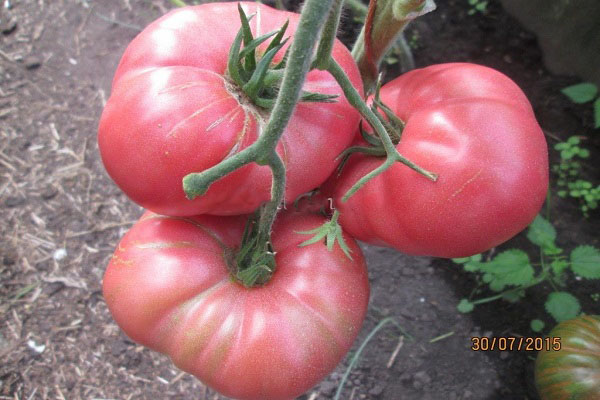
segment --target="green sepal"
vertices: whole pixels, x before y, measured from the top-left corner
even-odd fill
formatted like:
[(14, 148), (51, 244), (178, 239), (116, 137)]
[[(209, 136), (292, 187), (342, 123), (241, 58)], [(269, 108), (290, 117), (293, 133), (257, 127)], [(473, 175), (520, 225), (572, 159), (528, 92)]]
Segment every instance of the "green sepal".
[(285, 41), (268, 52), (267, 52), (259, 62), (250, 79), (243, 87), (243, 91), (251, 98), (253, 99), (260, 95), (260, 91), (263, 86), (264, 79), (271, 63), (274, 57), (278, 51), (282, 48), (285, 43)]
[(288, 47), (285, 52), (284, 56), (280, 62), (273, 67), (274, 70), (279, 70), (285, 68), (285, 66), (289, 57), (289, 55), (291, 47)]
[(308, 231), (296, 231), (296, 233), (310, 235), (314, 235), (314, 236), (298, 245), (302, 247), (314, 244), (324, 239), (327, 247), (328, 251), (332, 251), (337, 240), (337, 242), (344, 253), (350, 260), (354, 260), (351, 255), (352, 251), (347, 245), (343, 236), (342, 228), (337, 221), (340, 213), (336, 210), (330, 221), (328, 221), (319, 227)]
[[(255, 15), (252, 15), (248, 18), (242, 8), (240, 3), (238, 3), (238, 11), (240, 16), (241, 24), (241, 29), (244, 45), (245, 47), (249, 45), (253, 40), (253, 35), (249, 24), (249, 20)], [(245, 57), (245, 69), (248, 71), (252, 71), (255, 67), (255, 56), (254, 47), (249, 51), (250, 57)]]
[(367, 142), (373, 146), (378, 147), (382, 147), (383, 149), (383, 145), (380, 139), (376, 136), (369, 134), (363, 127), (363, 121), (361, 120), (359, 124), (359, 128), (362, 138)]
[(259, 239), (257, 229), (260, 216), (260, 211), (256, 211), (248, 220), (245, 226), (241, 242), (241, 247), (236, 254), (234, 264), (232, 269), (232, 273), (236, 280), (246, 287), (254, 287), (268, 282), (276, 267), (275, 258), (275, 254), (270, 243), (266, 243), (265, 248), (259, 248)]
[(235, 83), (241, 87), (244, 83), (241, 72), (244, 69), (240, 61), (240, 48), (242, 41), (242, 30), (240, 29), (233, 41), (228, 57), (228, 65), (227, 69), (229, 76), (233, 79)]
[[(273, 31), (259, 37), (246, 44), (244, 42), (244, 48), (240, 51), (239, 56), (240, 61), (245, 58), (251, 58), (255, 60), (255, 49), (267, 40), (277, 33), (277, 31)], [(257, 67), (254, 65), (252, 69), (245, 68), (248, 70), (253, 70)]]
[(337, 98), (340, 96), (336, 95), (331, 95), (313, 92), (306, 91), (302, 91), (300, 99), (301, 102), (308, 102), (331, 103), (335, 103)]
[[(267, 48), (265, 52), (265, 53), (278, 46), (282, 43), (282, 40), (285, 33), (289, 25), (289, 18), (285, 23), (277, 32), (277, 34), (273, 39)], [(287, 52), (286, 50), (286, 54), (288, 54)]]

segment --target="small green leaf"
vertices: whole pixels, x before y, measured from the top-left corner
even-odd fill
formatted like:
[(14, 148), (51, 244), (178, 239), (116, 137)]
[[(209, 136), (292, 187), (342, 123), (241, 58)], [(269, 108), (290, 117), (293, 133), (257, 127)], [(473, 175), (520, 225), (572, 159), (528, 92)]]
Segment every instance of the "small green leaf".
[(452, 261), (458, 264), (464, 264), (471, 260), (471, 257), (465, 257), (463, 258), (453, 258)]
[(598, 92), (598, 88), (593, 83), (589, 83), (585, 82), (587, 83), (582, 83), (573, 85), (565, 88), (560, 91), (567, 96), (572, 101), (579, 104), (588, 102), (593, 100), (597, 96)]
[(545, 304), (546, 311), (558, 322), (565, 321), (576, 317), (581, 312), (581, 307), (578, 299), (568, 292), (554, 292), (549, 294), (548, 298)]
[(545, 248), (556, 248), (554, 242), (556, 238), (556, 231), (550, 222), (545, 219), (540, 215), (538, 215), (529, 227), (527, 235), (527, 238), (533, 243), (544, 249)]
[(594, 126), (596, 129), (600, 128), (600, 97), (596, 99), (594, 103), (594, 118), (595, 122)]
[(545, 325), (546, 324), (542, 321), (538, 319), (535, 319), (531, 321), (530, 326), (533, 332), (541, 332), (543, 329)]
[(470, 302), (470, 301), (466, 299), (462, 299), (457, 306), (458, 311), (462, 313), (468, 313), (474, 310), (474, 304)]
[[(499, 287), (507, 285), (524, 285), (532, 281), (533, 277), (535, 271), (531, 265), (528, 255), (524, 251), (517, 249), (509, 249), (496, 256), (493, 261), (485, 265), (483, 269), (486, 273), (494, 274), (494, 281), (490, 283), (490, 289), (495, 290)], [(494, 288), (491, 287), (494, 282)]]
[(590, 151), (587, 149), (580, 149), (578, 153), (579, 157), (584, 158), (588, 158), (590, 155)]
[(590, 246), (579, 246), (572, 251), (571, 256), (571, 267), (574, 273), (586, 279), (600, 279), (600, 252), (597, 248)]
[(476, 272), (481, 270), (483, 263), (479, 263), (474, 261), (472, 261), (465, 264), (464, 265), (464, 270), (468, 272)]
[(500, 280), (494, 280), (489, 283), (489, 287), (492, 291), (497, 292), (501, 292), (503, 289), (504, 291), (505, 286), (504, 282)]
[(554, 147), (555, 150), (559, 150), (560, 151), (569, 148), (569, 143), (565, 142), (558, 142)]
[(577, 136), (571, 136), (567, 141), (568, 144), (572, 145), (576, 145), (580, 143), (581, 139)]
[(563, 272), (569, 265), (569, 264), (570, 263), (565, 260), (561, 259), (554, 259), (551, 264), (551, 268), (553, 272), (556, 276), (560, 276)]

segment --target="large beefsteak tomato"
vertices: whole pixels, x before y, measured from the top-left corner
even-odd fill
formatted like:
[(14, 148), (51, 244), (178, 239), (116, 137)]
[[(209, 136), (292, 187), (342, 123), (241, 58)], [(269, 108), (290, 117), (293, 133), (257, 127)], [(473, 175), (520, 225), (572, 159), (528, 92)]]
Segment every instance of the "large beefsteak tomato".
[(525, 228), (535, 217), (545, 199), (548, 183), (548, 167), (547, 144), (526, 96), (514, 82), (498, 71), (478, 65), (462, 63), (436, 65), (406, 73), (381, 88), (381, 100), (406, 123), (397, 150), (401, 154), (421, 167), (440, 176), (435, 183), (399, 163), (369, 182), (345, 202), (341, 198), (358, 180), (384, 162), (379, 158), (353, 154), (339, 177), (335, 177), (325, 185), (324, 192), (334, 197), (334, 204), (340, 212), (340, 221), (345, 230), (356, 238), (370, 243), (393, 247), (408, 254), (444, 257), (463, 257), (482, 252), (507, 240)]
[(289, 400), (305, 392), (333, 369), (349, 349), (359, 330), (365, 316), (369, 295), (369, 286), (365, 263), (360, 250), (353, 239), (346, 237), (346, 241), (353, 253), (353, 260), (349, 259), (337, 245), (332, 252), (321, 242), (304, 247), (297, 246), (307, 237), (296, 232), (314, 229), (324, 223), (324, 218), (316, 215), (283, 212), (277, 217), (272, 236), (272, 244), (276, 254), (277, 268), (269, 282), (260, 287), (246, 288), (232, 278), (230, 271), (233, 253), (240, 242), (245, 221), (245, 217), (222, 217), (206, 215), (186, 218), (161, 216), (147, 212), (123, 238), (110, 262), (103, 281), (103, 292), (110, 311), (119, 325), (133, 340), (170, 356), (178, 367), (195, 375), (209, 386), (226, 395), (239, 399), (269, 400), (274, 399)]
[[(213, 3), (174, 10), (148, 26), (131, 42), (121, 60), (114, 77), (111, 94), (100, 120), (98, 138), (102, 159), (110, 176), (131, 199), (146, 208), (163, 215), (184, 216), (203, 214), (236, 215), (251, 212), (270, 198), (271, 177), (270, 168), (253, 163), (238, 170), (213, 184), (206, 194), (191, 201), (186, 198), (182, 186), (182, 178), (190, 173), (204, 171), (254, 142), (261, 133), (270, 113), (254, 105), (227, 75), (228, 53), (241, 24), (236, 3)], [(352, 141), (359, 117), (355, 109), (349, 105), (336, 81), (328, 72), (314, 70), (308, 74), (303, 90), (339, 96), (334, 103), (299, 103), (276, 149), (287, 167), (286, 201), (293, 201), (297, 196), (319, 186), (337, 166), (336, 156)], [(255, 2), (240, 2), (247, 15), (256, 14), (250, 23), (255, 36), (277, 30), (289, 19), (288, 33), (293, 35), (300, 19), (298, 14), (277, 10)], [(354, 60), (341, 42), (336, 41), (332, 56), (344, 69), (357, 89), (362, 91), (362, 82)], [(277, 54), (274, 62), (282, 61), (285, 47)], [(264, 42), (256, 53), (263, 53), (269, 42)]]

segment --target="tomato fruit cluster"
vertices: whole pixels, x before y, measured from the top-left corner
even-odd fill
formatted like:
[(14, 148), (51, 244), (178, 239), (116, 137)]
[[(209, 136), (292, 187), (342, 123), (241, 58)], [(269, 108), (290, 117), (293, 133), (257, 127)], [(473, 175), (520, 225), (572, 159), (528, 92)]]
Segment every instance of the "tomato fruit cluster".
[[(123, 331), (137, 342), (169, 356), (177, 366), (229, 397), (252, 400), (287, 400), (304, 393), (331, 371), (349, 350), (365, 318), (370, 293), (365, 261), (354, 238), (413, 254), (453, 257), (472, 255), (502, 243), (527, 226), (539, 211), (547, 190), (548, 168), (546, 143), (525, 95), (509, 78), (489, 68), (471, 64), (445, 64), (412, 71), (383, 86), (377, 96), (404, 126), (395, 146), (402, 155), (439, 176), (435, 183), (398, 163), (369, 182), (346, 201), (348, 189), (383, 162), (381, 158), (354, 154), (337, 175), (335, 171), (345, 150), (368, 139), (360, 133), (356, 98), (363, 89), (359, 71), (349, 51), (336, 39), (327, 60), (336, 68), (316, 66), (309, 72), (292, 115), (274, 148), (218, 179), (206, 190), (187, 198), (181, 181), (215, 169), (258, 148), (277, 114), (272, 115), (268, 95), (283, 98), (283, 87), (272, 87), (289, 76), (278, 66), (288, 63), (282, 25), (292, 37), (300, 27), (298, 15), (251, 2), (215, 3), (178, 9), (153, 22), (131, 42), (119, 64), (99, 126), (98, 141), (102, 160), (110, 177), (132, 200), (148, 210), (120, 242), (106, 270), (102, 288), (109, 310)], [(282, 202), (287, 204), (321, 185), (321, 193), (299, 205), (302, 211), (278, 210)], [(328, 202), (336, 210), (330, 220), (319, 214)]]

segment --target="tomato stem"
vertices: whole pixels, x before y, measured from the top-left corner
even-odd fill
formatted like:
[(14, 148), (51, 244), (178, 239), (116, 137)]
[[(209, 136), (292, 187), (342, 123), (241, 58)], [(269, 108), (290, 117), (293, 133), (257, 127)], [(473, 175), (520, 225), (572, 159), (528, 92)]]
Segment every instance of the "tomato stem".
[[(202, 172), (189, 174), (183, 178), (183, 185), (187, 198), (192, 199), (205, 193), (211, 184), (237, 169), (252, 162), (269, 166), (273, 176), (272, 181), (271, 200), (260, 208), (256, 230), (253, 228), (242, 244), (242, 254), (238, 257), (236, 277), (247, 287), (266, 283), (274, 270), (274, 255), (271, 250), (270, 239), (271, 229), (277, 213), (284, 199), (285, 185), (285, 165), (276, 151), (276, 146), (288, 123), (299, 100), (308, 96), (314, 96), (301, 90), (310, 68), (314, 52), (321, 32), (332, 7), (333, 0), (306, 0), (294, 38), (289, 51), (280, 87), (263, 134), (252, 145), (224, 160), (217, 165)], [(242, 66), (239, 56), (239, 47), (244, 38), (252, 42), (247, 29), (242, 28), (235, 41), (232, 51), (233, 57), (229, 59), (230, 73), (237, 84), (236, 77), (244, 81), (239, 71)], [(259, 70), (256, 81), (267, 79), (268, 73)], [(277, 42), (272, 50), (279, 47), (282, 34), (276, 36)]]
[(323, 70), (327, 68), (327, 66), (331, 59), (332, 52), (336, 38), (338, 28), (343, 4), (345, 0), (334, 0), (334, 3), (324, 27), (323, 30), (317, 51), (315, 60), (313, 63), (313, 68), (317, 68)]
[(356, 90), (340, 65), (332, 58), (328, 65), (327, 69), (336, 80), (342, 89), (346, 98), (353, 107), (355, 107), (373, 128), (379, 137), (387, 155), (387, 159), (383, 164), (361, 179), (345, 194), (342, 200), (345, 201), (366, 183), (389, 168), (397, 161), (402, 163), (434, 182), (438, 179), (436, 174), (426, 170), (407, 159), (398, 152), (390, 136), (380, 118), (370, 109)]
[(377, 80), (379, 65), (387, 52), (397, 41), (398, 37), (410, 21), (435, 9), (435, 4), (433, 0), (379, 0), (376, 2), (372, 0), (367, 20), (353, 47), (352, 55), (357, 62), (363, 78), (365, 93), (369, 94), (374, 90)]

